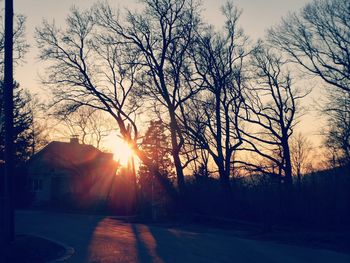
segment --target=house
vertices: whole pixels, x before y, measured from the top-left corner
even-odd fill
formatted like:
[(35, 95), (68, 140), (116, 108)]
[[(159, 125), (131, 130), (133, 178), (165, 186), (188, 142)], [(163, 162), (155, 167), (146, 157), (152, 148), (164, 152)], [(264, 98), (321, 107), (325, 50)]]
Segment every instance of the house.
[(35, 203), (74, 202), (78, 202), (79, 204), (90, 203), (97, 200), (105, 198), (118, 167), (118, 165), (113, 159), (113, 153), (105, 153), (90, 145), (80, 144), (77, 138), (71, 138), (70, 142), (53, 141), (32, 157), (25, 165), (25, 170), (30, 186), (32, 192), (35, 193)]

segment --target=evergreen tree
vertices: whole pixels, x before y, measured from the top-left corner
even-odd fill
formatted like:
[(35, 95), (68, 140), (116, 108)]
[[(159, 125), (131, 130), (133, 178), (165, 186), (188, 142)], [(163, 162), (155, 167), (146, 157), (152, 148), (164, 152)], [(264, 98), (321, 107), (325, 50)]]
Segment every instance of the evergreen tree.
[[(142, 146), (143, 150), (147, 152), (154, 162), (156, 166), (163, 175), (169, 178), (175, 175), (173, 169), (173, 164), (170, 158), (171, 154), (171, 149), (169, 145), (169, 141), (167, 140), (166, 129), (165, 125), (159, 120), (155, 121), (151, 121), (148, 130), (147, 130), (142, 142)], [(142, 166), (139, 170), (143, 170), (148, 173), (148, 168)]]
[[(16, 167), (20, 162), (27, 160), (31, 156), (32, 152), (32, 147), (34, 142), (33, 131), (33, 117), (32, 110), (29, 105), (29, 103), (32, 99), (30, 93), (21, 89), (16, 82), (14, 85), (14, 127), (13, 131), (14, 141), (14, 150), (15, 158), (14, 163)], [(1, 103), (0, 108), (0, 160), (4, 160), (4, 148), (5, 132), (4, 121), (3, 88), (3, 84), (1, 81), (0, 86), (0, 99)]]
[[(28, 103), (31, 99), (29, 92), (20, 89), (18, 83), (14, 83), (14, 125), (13, 129), (14, 143), (14, 151), (15, 157), (14, 164), (18, 165), (20, 161), (26, 160), (29, 156), (29, 146), (33, 141), (30, 134), (30, 129), (33, 128), (33, 119), (31, 110)], [(5, 138), (4, 115), (3, 81), (4, 77), (4, 48), (5, 46), (4, 14), (3, 8), (0, 12), (0, 163), (4, 161), (4, 142)], [(25, 24), (26, 18), (22, 15), (15, 14), (13, 18), (14, 21), (13, 26), (13, 61), (15, 66), (22, 62), (25, 54), (28, 50), (29, 46), (25, 38)]]
[[(33, 198), (33, 194), (30, 191), (30, 184), (28, 184), (28, 179), (23, 165), (24, 161), (28, 160), (33, 153), (33, 148), (35, 140), (34, 134), (33, 111), (31, 104), (32, 98), (29, 92), (21, 89), (16, 82), (14, 85), (14, 120), (13, 133), (14, 143), (13, 147), (14, 153), (14, 158), (13, 162), (15, 167), (14, 182), (15, 180), (14, 190), (16, 194), (14, 196), (14, 202), (16, 207), (25, 207), (30, 204)], [(0, 174), (4, 171), (2, 171), (1, 163), (4, 162), (5, 147), (4, 146), (5, 138), (3, 92), (3, 83), (0, 81), (0, 157)], [(0, 183), (0, 188), (2, 188), (2, 180)]]
[[(162, 175), (170, 180), (175, 178), (174, 166), (172, 161), (170, 157), (171, 155), (171, 148), (169, 147), (169, 143), (166, 132), (166, 128), (162, 121), (158, 120), (159, 121), (151, 121), (150, 125), (143, 139), (142, 144), (142, 148), (152, 159), (155, 165), (159, 170)], [(154, 178), (154, 176), (145, 165), (141, 165), (139, 169), (139, 184), (141, 188), (142, 201), (147, 211), (147, 205), (151, 205), (154, 206), (154, 204), (161, 205), (166, 201), (166, 194), (159, 183)]]

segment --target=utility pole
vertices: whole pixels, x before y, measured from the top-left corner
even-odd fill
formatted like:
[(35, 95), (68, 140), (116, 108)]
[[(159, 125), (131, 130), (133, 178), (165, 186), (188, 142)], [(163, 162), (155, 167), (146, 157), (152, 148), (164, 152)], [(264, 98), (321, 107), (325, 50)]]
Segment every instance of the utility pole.
[(5, 0), (5, 44), (4, 48), (5, 52), (4, 67), (4, 103), (5, 125), (5, 164), (4, 187), (4, 237), (7, 244), (13, 242), (14, 238), (14, 215), (13, 192), (14, 171), (13, 162), (13, 13), (13, 0)]

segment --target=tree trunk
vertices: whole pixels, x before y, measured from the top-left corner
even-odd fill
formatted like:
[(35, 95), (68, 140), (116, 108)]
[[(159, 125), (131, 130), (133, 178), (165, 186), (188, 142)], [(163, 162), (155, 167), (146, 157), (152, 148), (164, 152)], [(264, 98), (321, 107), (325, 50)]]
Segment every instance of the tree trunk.
[(176, 169), (177, 177), (177, 181), (180, 193), (183, 193), (185, 190), (185, 183), (183, 171), (181, 161), (178, 153), (173, 153), (174, 164)]
[(292, 186), (293, 182), (292, 173), (292, 168), (291, 161), (290, 150), (289, 146), (288, 141), (287, 141), (283, 143), (283, 149), (285, 161), (285, 181), (288, 186)]
[(171, 110), (169, 111), (170, 117), (170, 130), (171, 136), (172, 150), (172, 154), (176, 171), (177, 177), (177, 182), (180, 193), (184, 193), (185, 191), (185, 182), (184, 177), (183, 170), (179, 154), (181, 145), (179, 145), (177, 135), (177, 125), (175, 117), (175, 115)]
[(219, 170), (220, 182), (223, 189), (226, 193), (230, 193), (231, 192), (231, 188), (229, 174), (229, 170), (225, 169), (224, 165), (222, 163), (217, 166), (219, 166)]
[(281, 143), (282, 145), (283, 157), (285, 161), (285, 164), (283, 169), (285, 174), (284, 175), (284, 179), (285, 183), (288, 188), (292, 186), (293, 182), (292, 173), (292, 166), (290, 150), (288, 139), (289, 139), (288, 132), (286, 129), (282, 129), (282, 138)]
[(301, 170), (298, 166), (297, 173), (298, 187), (300, 191), (301, 185), (301, 175), (302, 177), (301, 172)]

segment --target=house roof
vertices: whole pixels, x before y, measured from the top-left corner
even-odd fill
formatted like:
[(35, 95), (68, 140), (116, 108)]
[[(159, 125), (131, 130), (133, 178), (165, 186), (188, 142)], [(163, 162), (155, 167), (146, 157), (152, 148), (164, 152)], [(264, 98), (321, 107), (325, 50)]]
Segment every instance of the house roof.
[(109, 162), (113, 162), (113, 154), (109, 153), (105, 153), (99, 150), (93, 146), (84, 144), (53, 141), (46, 146), (40, 151), (33, 156), (28, 162), (31, 163), (41, 160), (53, 167), (67, 168), (68, 169), (75, 167), (96, 168), (103, 163)]

